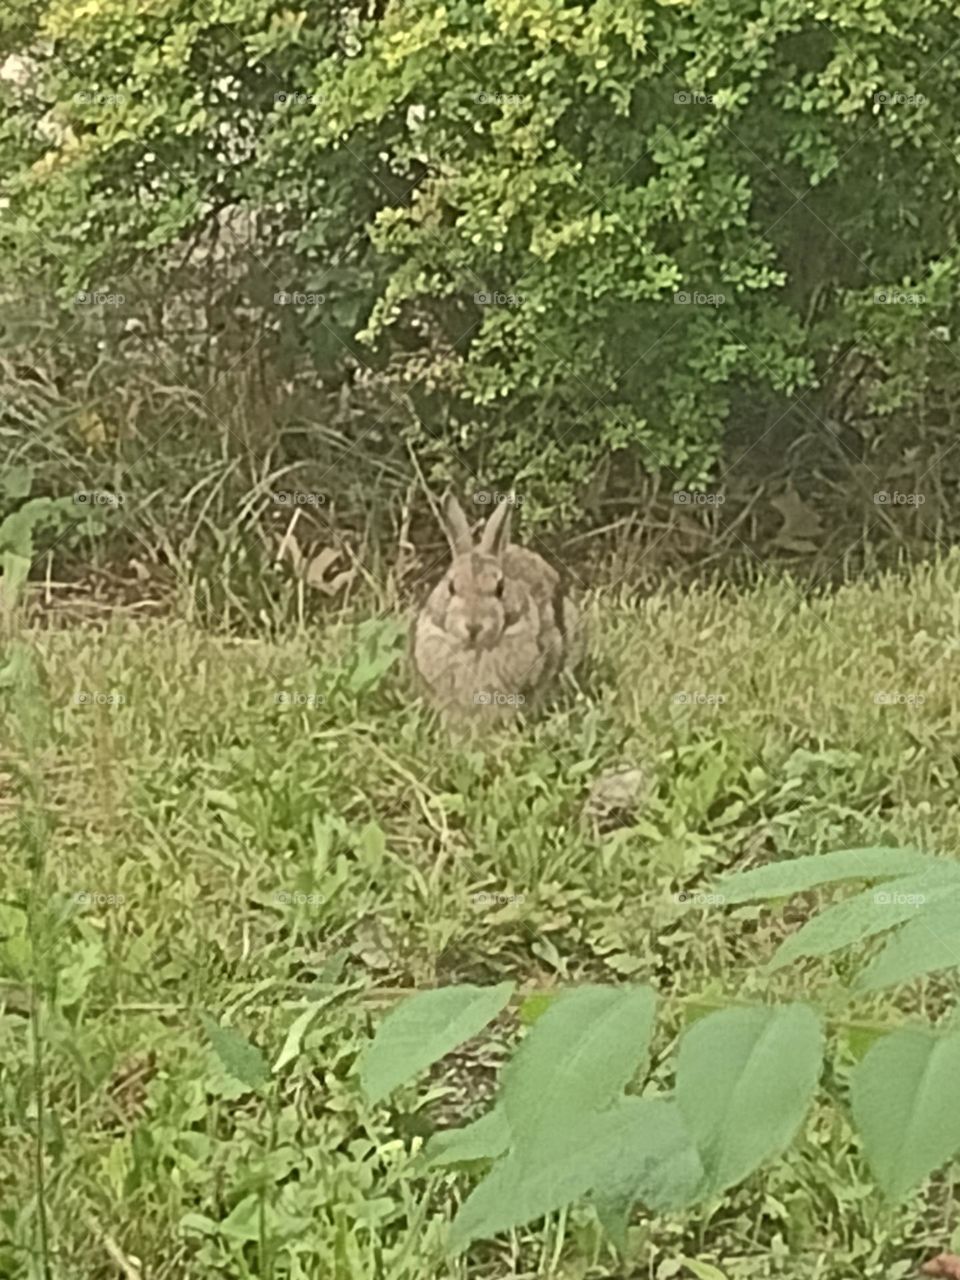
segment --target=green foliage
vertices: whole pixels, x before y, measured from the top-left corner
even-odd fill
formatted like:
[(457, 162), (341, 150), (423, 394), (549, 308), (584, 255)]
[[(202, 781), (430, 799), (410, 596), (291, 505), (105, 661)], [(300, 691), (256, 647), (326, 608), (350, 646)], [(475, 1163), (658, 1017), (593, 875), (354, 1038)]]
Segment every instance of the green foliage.
[[(740, 1), (722, 8), (663, 5), (627, 12), (613, 0), (580, 6), (406, 2), (368, 13), (320, 3), (294, 11), (264, 0), (202, 5), (172, 0), (133, 11), (126, 0), (45, 0), (4, 28), (5, 51), (35, 60), (25, 86), (8, 82), (0, 148), (11, 203), (0, 234), (9, 276), (70, 308), (75, 293), (123, 286), (139, 315), (162, 295), (180, 327), (195, 279), (181, 267), (226, 211), (252, 215), (253, 225), (206, 298), (219, 333), (230, 323), (286, 368), (305, 360), (350, 395), (355, 371), (367, 364), (386, 394), (337, 428), (388, 450), (395, 464), (412, 443), (435, 474), (457, 468), (530, 486), (534, 520), (573, 514), (584, 486), (608, 483), (625, 467), (661, 470), (686, 483), (706, 478), (728, 421), (756, 436), (801, 391), (823, 409), (850, 368), (870, 366), (868, 401), (881, 413), (920, 406), (956, 330), (957, 226), (947, 142), (958, 133), (953, 9), (946, 3), (853, 5), (826, 24), (800, 0), (761, 7)], [(122, 320), (107, 315), (71, 338), (79, 351), (102, 325), (119, 336)], [(276, 306), (277, 291), (325, 295), (323, 305)], [(414, 413), (381, 427), (401, 392), (413, 388)], [(923, 297), (918, 305), (876, 301), (904, 293)]]
[(714, 1196), (745, 1177), (761, 1164), (784, 1151), (805, 1117), (817, 1085), (823, 1052), (821, 1027), (814, 1011), (799, 1004), (785, 1007), (723, 1010), (695, 1023), (683, 1037), (678, 1056), (676, 1082), (677, 1103), (701, 1155), (706, 1173), (701, 1194)]
[(400, 1084), (482, 1030), (507, 1005), (515, 985), (509, 982), (490, 989), (478, 988), (444, 989), (424, 994), (422, 1000), (405, 1002), (384, 1021), (362, 1064), (361, 1075), (364, 1089), (370, 1101), (378, 1101)]
[(71, 498), (29, 497), (34, 483), (33, 469), (25, 465), (15, 464), (0, 470), (0, 513), (7, 512), (0, 521), (0, 605), (5, 613), (9, 613), (17, 602), (37, 551), (38, 538), (47, 535), (55, 543), (77, 533), (89, 537), (99, 533), (103, 527), (103, 513)]
[(836, 905), (807, 923), (781, 946), (772, 964), (777, 968), (801, 956), (823, 956), (896, 927), (897, 933), (858, 978), (858, 988), (872, 991), (960, 963), (960, 863), (919, 854), (912, 850), (854, 849), (808, 858), (727, 877), (718, 886), (724, 900), (734, 902), (786, 895), (851, 879), (885, 879), (885, 888), (868, 891)]
[(248, 1089), (259, 1089), (269, 1080), (269, 1069), (261, 1051), (235, 1028), (221, 1025), (208, 1015), (203, 1015), (202, 1022), (216, 1054), (226, 1071)]
[[(239, 642), (184, 625), (114, 618), (109, 626), (33, 629), (0, 655), (0, 837), (6, 881), (0, 913), (0, 1087), (6, 1100), (0, 1181), (25, 1193), (0, 1198), (0, 1275), (33, 1280), (39, 1254), (36, 1143), (44, 1138), (52, 1273), (99, 1280), (112, 1264), (97, 1225), (145, 1275), (291, 1280), (317, 1275), (363, 1280), (500, 1280), (509, 1275), (618, 1273), (596, 1220), (628, 1247), (625, 1271), (712, 1280), (796, 1280), (799, 1258), (827, 1280), (866, 1276), (905, 1280), (932, 1251), (957, 1248), (947, 1158), (924, 1139), (916, 1153), (943, 1170), (893, 1204), (879, 1196), (862, 1124), (844, 1103), (858, 1060), (902, 1029), (957, 1035), (954, 968), (873, 995), (857, 986), (874, 953), (911, 921), (819, 957), (766, 969), (784, 939), (872, 882), (878, 891), (931, 865), (900, 846), (960, 848), (957, 769), (949, 733), (960, 693), (952, 680), (960, 574), (954, 558), (872, 584), (858, 582), (800, 608), (795, 584), (655, 593), (641, 602), (589, 607), (604, 667), (591, 695), (485, 750), (454, 748), (415, 704), (398, 664), (369, 680), (354, 629), (338, 623)], [(447, 1257), (452, 1217), (511, 1151), (501, 1098), (504, 1058), (584, 981), (618, 990), (624, 979), (659, 991), (650, 1053), (634, 1037), (637, 1073), (607, 1105), (659, 1104), (622, 1117), (632, 1143), (599, 1145), (597, 1184), (539, 1220)], [(799, 1002), (814, 1007), (830, 1030), (823, 1084), (792, 1147), (710, 1202), (695, 1198), (702, 1161), (675, 1098), (677, 1058), (687, 1034), (728, 1006), (770, 1009)], [(515, 981), (518, 998), (494, 1025), (372, 1108), (360, 1090), (358, 1063), (396, 993), (449, 984), (493, 985)], [(230, 1074), (192, 1010), (206, 1010), (259, 1048), (274, 1077), (254, 1090)], [(595, 830), (583, 809), (597, 779), (630, 764), (648, 776), (636, 809)], [(784, 903), (797, 850), (885, 847), (848, 880), (832, 882), (840, 863), (817, 853), (822, 882)], [(779, 877), (770, 901), (709, 893), (726, 869), (763, 864)], [(36, 993), (45, 1030), (42, 1090), (25, 1029)], [(723, 691), (723, 707), (677, 706), (677, 689)], [(923, 705), (877, 706), (878, 688), (924, 694)], [(78, 690), (126, 693), (126, 704), (77, 705)], [(579, 1174), (564, 1147), (554, 1155), (564, 1196)], [(76, 904), (79, 890), (125, 896), (122, 905)], [(481, 893), (525, 896), (522, 903), (477, 902)], [(678, 1157), (671, 1172), (658, 1142)]]
[(525, 1145), (553, 1136), (558, 1115), (604, 1108), (620, 1095), (646, 1059), (654, 1019), (655, 997), (647, 988), (610, 988), (585, 986), (555, 1002), (539, 1019), (504, 1072), (502, 1102), (507, 1123), (516, 1141)]
[(890, 1198), (902, 1197), (919, 1185), (922, 1180), (960, 1152), (960, 1035), (939, 1035), (923, 1030), (907, 1029), (893, 1033), (876, 1042), (852, 1072), (851, 1087), (853, 1117), (862, 1135), (865, 1153), (875, 1177)]
[[(473, 1239), (520, 1225), (592, 1193), (599, 1214), (614, 1238), (622, 1240), (629, 1211), (638, 1200), (654, 1210), (674, 1209), (725, 1189), (783, 1150), (802, 1121), (816, 1087), (822, 1052), (820, 1026), (812, 1011), (799, 1005), (781, 1009), (727, 1010), (706, 1017), (687, 1032), (679, 1044), (676, 1099), (625, 1096), (624, 1089), (644, 1073), (653, 1020), (654, 996), (648, 988), (587, 986), (562, 995), (537, 1019), (504, 1071), (495, 1109), (464, 1129), (437, 1138), (426, 1153), (435, 1165), (493, 1161), (493, 1166), (466, 1201), (453, 1225), (451, 1244), (462, 1249)], [(402, 1014), (414, 1026), (443, 996), (446, 1018), (457, 996), (465, 1012), (477, 1003), (476, 989), (453, 989), (411, 996), (383, 1025), (396, 1024)], [(365, 1054), (363, 1069), (367, 1095), (373, 1100), (386, 1092), (378, 1083), (395, 1065), (391, 1037), (378, 1035)], [(416, 1068), (428, 1065), (419, 1054)]]
[[(721, 1009), (688, 1025), (677, 1045), (674, 1095), (659, 1098), (630, 1096), (623, 1091), (643, 1079), (653, 1025), (654, 993), (645, 987), (583, 987), (556, 998), (538, 1015), (503, 1073), (495, 1107), (471, 1125), (435, 1138), (425, 1153), (433, 1166), (492, 1164), (453, 1222), (451, 1246), (462, 1250), (471, 1240), (516, 1227), (590, 1196), (611, 1239), (623, 1249), (630, 1212), (637, 1202), (659, 1212), (714, 1198), (784, 1152), (800, 1128), (813, 1102), (822, 1066), (824, 1041), (820, 1015), (802, 1003)], [(931, 957), (910, 932), (919, 925), (941, 940), (940, 963), (960, 965), (955, 931), (960, 914), (960, 864), (907, 849), (869, 848), (813, 856), (728, 877), (720, 883), (732, 902), (769, 897), (858, 878), (888, 878), (888, 890), (857, 896), (816, 916), (782, 946), (774, 968), (800, 956), (822, 956), (902, 923), (903, 911), (884, 916), (885, 906), (932, 904), (930, 914), (913, 919), (899, 938), (898, 966), (887, 961), (884, 974), (892, 983), (928, 971)], [(876, 1040), (856, 1064), (851, 1081), (853, 1114), (872, 1173), (889, 1197), (903, 1197), (960, 1150), (960, 1034), (950, 1031), (897, 1031)], [(390, 1036), (379, 1033), (363, 1059), (364, 1088), (372, 1102), (428, 1064), (428, 1053), (418, 1054), (398, 1071)], [(417, 1025), (442, 996), (444, 1021), (471, 1011), (482, 997), (476, 988), (449, 988), (410, 997), (383, 1026)], [(952, 921), (954, 932), (935, 933)]]

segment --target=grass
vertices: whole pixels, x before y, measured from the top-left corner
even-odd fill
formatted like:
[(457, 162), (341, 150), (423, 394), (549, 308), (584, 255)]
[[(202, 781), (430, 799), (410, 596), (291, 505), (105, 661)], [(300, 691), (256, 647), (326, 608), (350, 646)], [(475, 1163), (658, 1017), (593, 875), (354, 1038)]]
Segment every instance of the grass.
[[(893, 1209), (873, 1191), (842, 1108), (851, 1040), (839, 1014), (822, 1099), (794, 1150), (709, 1210), (669, 1220), (634, 1217), (630, 1263), (621, 1271), (585, 1207), (447, 1259), (443, 1231), (470, 1179), (421, 1171), (415, 1157), (426, 1133), (480, 1113), (516, 1026), (512, 1019), (382, 1106), (367, 1107), (357, 1088), (355, 1061), (379, 1015), (407, 988), (515, 977), (527, 991), (587, 980), (651, 982), (663, 996), (656, 1074), (668, 1081), (670, 1045), (690, 997), (713, 1001), (791, 994), (818, 999), (833, 1014), (846, 963), (808, 962), (764, 978), (755, 970), (797, 921), (785, 911), (692, 905), (677, 894), (707, 888), (718, 871), (844, 846), (912, 843), (955, 854), (958, 846), (960, 558), (816, 597), (781, 580), (741, 593), (706, 588), (633, 602), (600, 595), (589, 609), (593, 655), (585, 687), (523, 733), (502, 732), (486, 746), (453, 744), (414, 699), (400, 661), (404, 627), (387, 620), (300, 630), (279, 641), (223, 639), (176, 622), (22, 632), (33, 660), (0, 690), (0, 835), (6, 879), (0, 914), (0, 1274), (20, 1278), (192, 1280), (490, 1280), (529, 1276), (698, 1280), (682, 1258), (713, 1262), (725, 1279), (896, 1280), (957, 1239), (957, 1197), (947, 1175)], [(203, 1013), (241, 1030), (275, 1062), (297, 1017), (316, 1011), (267, 1087), (251, 1092), (226, 1075), (203, 1028)], [(945, 986), (931, 981), (855, 1006), (853, 1017), (870, 1025), (939, 1014)], [(603, 820), (585, 802), (602, 774), (639, 768), (646, 780), (634, 813)]]

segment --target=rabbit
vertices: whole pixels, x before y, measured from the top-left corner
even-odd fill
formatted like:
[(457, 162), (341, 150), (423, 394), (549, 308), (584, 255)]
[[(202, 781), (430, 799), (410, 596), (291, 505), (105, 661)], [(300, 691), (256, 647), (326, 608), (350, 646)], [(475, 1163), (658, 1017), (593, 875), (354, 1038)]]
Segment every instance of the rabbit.
[(458, 500), (448, 493), (442, 503), (443, 522), (453, 559), (445, 575), (431, 592), (413, 625), (412, 660), (433, 704), (454, 717), (492, 716), (500, 718), (530, 710), (531, 704), (567, 663), (578, 618), (576, 607), (563, 590), (559, 574), (538, 554), (509, 542), (513, 500), (502, 501), (491, 514), (476, 545), (467, 518)]

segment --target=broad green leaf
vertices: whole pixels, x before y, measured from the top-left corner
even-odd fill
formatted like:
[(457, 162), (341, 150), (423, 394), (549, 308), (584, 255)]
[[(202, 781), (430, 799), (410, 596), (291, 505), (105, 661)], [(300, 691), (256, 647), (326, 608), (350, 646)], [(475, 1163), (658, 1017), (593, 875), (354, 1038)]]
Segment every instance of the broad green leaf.
[(907, 877), (888, 882), (881, 888), (872, 888), (834, 905), (814, 917), (780, 946), (769, 967), (777, 969), (802, 956), (822, 956), (896, 927), (917, 915), (926, 903), (953, 896), (960, 916), (960, 866), (947, 863), (945, 871), (935, 867), (923, 875)]
[(723, 1010), (697, 1022), (685, 1032), (680, 1043), (676, 1087), (676, 1099), (700, 1152), (707, 1173), (706, 1193), (716, 1194), (746, 1177), (764, 1162), (782, 1153), (801, 1123), (816, 1089), (823, 1053), (823, 1032), (817, 1015), (807, 1005), (794, 1005)]
[(656, 998), (651, 988), (632, 986), (614, 987), (584, 986), (563, 994), (537, 1020), (503, 1071), (501, 1099), (511, 1131), (520, 1143), (539, 1133), (542, 1128), (565, 1123), (568, 1115), (604, 1108), (620, 1095), (646, 1059), (653, 1025)]
[(538, 1140), (523, 1148), (518, 1147), (496, 1164), (465, 1201), (452, 1226), (451, 1245), (460, 1250), (477, 1237), (486, 1237), (535, 1220), (580, 1198), (606, 1181), (608, 1200), (617, 1184), (628, 1189), (639, 1184), (653, 1189), (661, 1163), (672, 1159), (669, 1143), (677, 1140), (679, 1132), (673, 1124), (656, 1120), (655, 1101), (624, 1097), (616, 1106), (598, 1113), (571, 1113), (562, 1125), (541, 1133)]
[(941, 864), (943, 860), (910, 848), (863, 848), (806, 856), (722, 877), (716, 887), (716, 892), (722, 895), (726, 904), (788, 896), (827, 884), (852, 879), (890, 878), (918, 874)]
[(241, 1083), (251, 1089), (259, 1089), (269, 1078), (269, 1069), (262, 1052), (235, 1028), (222, 1026), (205, 1013), (201, 1019), (216, 1054), (226, 1071)]
[(905, 982), (934, 971), (960, 965), (960, 913), (956, 903), (940, 902), (928, 906), (910, 922), (902, 926), (874, 960), (858, 977), (854, 985), (855, 990), (872, 991)]
[(688, 1206), (695, 1200), (704, 1175), (702, 1163), (679, 1109), (673, 1100), (657, 1098), (623, 1100), (622, 1110), (639, 1129), (639, 1141), (625, 1143), (603, 1171), (592, 1192), (592, 1198), (599, 1220), (617, 1248), (623, 1251), (626, 1243), (626, 1231), (631, 1209), (638, 1202), (658, 1212), (668, 1212)]
[(360, 1068), (361, 1085), (369, 1102), (375, 1103), (478, 1033), (506, 1007), (514, 991), (514, 983), (506, 982), (493, 987), (453, 986), (416, 994), (407, 999), (385, 1018), (363, 1056)]
[(960, 1152), (960, 1034), (944, 1036), (925, 1030), (903, 1029), (878, 1040), (852, 1072), (851, 1093), (853, 1115), (871, 1171), (887, 1196), (898, 1199), (919, 1185), (926, 1177)]
[(463, 1163), (479, 1160), (493, 1160), (506, 1153), (510, 1145), (510, 1133), (502, 1107), (496, 1107), (472, 1123), (461, 1128), (442, 1131), (431, 1136), (424, 1150), (424, 1156), (431, 1166), (439, 1166)]

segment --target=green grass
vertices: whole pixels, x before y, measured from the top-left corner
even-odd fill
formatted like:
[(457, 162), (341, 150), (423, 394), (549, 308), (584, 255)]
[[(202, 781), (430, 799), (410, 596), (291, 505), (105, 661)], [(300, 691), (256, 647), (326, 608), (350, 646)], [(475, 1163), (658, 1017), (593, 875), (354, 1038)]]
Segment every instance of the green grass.
[[(140, 1273), (151, 1280), (456, 1280), (530, 1276), (697, 1280), (681, 1257), (713, 1262), (727, 1279), (896, 1280), (957, 1238), (957, 1199), (946, 1175), (893, 1209), (873, 1191), (843, 1111), (849, 1050), (836, 991), (849, 962), (806, 962), (766, 978), (755, 971), (799, 917), (783, 910), (689, 906), (676, 894), (709, 886), (718, 871), (844, 846), (911, 843), (954, 854), (958, 847), (960, 560), (913, 573), (806, 599), (789, 583), (655, 596), (638, 605), (601, 596), (589, 608), (592, 655), (581, 687), (525, 732), (501, 732), (486, 745), (453, 743), (414, 698), (400, 659), (403, 625), (387, 621), (304, 630), (278, 642), (227, 640), (179, 624), (23, 633), (35, 657), (36, 684), (23, 673), (0, 693), (0, 832), (5, 880), (0, 917), (0, 1276), (38, 1278), (44, 1229), (54, 1280), (106, 1280)], [(835, 1048), (819, 1105), (795, 1149), (714, 1207), (679, 1219), (634, 1218), (630, 1264), (621, 1272), (585, 1207), (446, 1260), (442, 1236), (469, 1179), (421, 1172), (414, 1159), (426, 1133), (482, 1111), (515, 1025), (512, 1019), (382, 1106), (365, 1105), (354, 1063), (379, 1015), (404, 989), (456, 981), (495, 982), (511, 976), (529, 990), (586, 980), (651, 982), (663, 996), (655, 1075), (669, 1082), (671, 1044), (687, 998), (815, 997), (834, 1015)], [(201, 1015), (238, 1027), (276, 1061), (293, 1021), (314, 1001), (321, 1003), (296, 1055), (259, 1095), (229, 1079), (211, 1049)], [(598, 776), (628, 766), (646, 772), (646, 793), (625, 825), (595, 823), (583, 807)], [(867, 1024), (938, 1015), (946, 988), (933, 980), (853, 1008)], [(38, 1196), (37, 1129), (43, 1124), (43, 1197)], [(479, 893), (518, 895), (505, 906), (476, 900)], [(879, 706), (878, 693), (914, 699)]]

